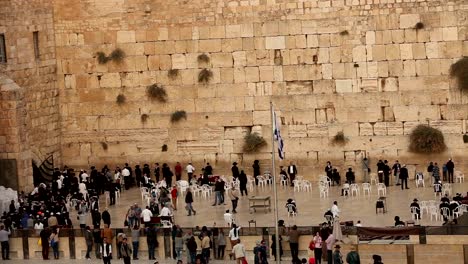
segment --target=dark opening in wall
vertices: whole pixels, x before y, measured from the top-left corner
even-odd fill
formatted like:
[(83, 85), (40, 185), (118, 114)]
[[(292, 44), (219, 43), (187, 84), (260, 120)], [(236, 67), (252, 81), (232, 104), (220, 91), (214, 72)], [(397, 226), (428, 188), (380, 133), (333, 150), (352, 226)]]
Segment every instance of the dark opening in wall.
[(6, 47), (5, 40), (5, 36), (4, 34), (0, 34), (0, 63), (6, 63), (7, 61)]
[(37, 31), (33, 32), (33, 40), (34, 50), (35, 58), (38, 59), (40, 58), (39, 41), (39, 33), (40, 32)]

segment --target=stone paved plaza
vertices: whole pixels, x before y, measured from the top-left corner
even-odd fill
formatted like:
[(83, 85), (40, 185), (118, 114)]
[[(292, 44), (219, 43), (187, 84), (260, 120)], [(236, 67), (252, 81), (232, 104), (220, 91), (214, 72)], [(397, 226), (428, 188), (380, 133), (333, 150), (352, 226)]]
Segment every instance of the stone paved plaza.
[[(394, 216), (399, 215), (403, 221), (410, 220), (409, 206), (413, 199), (418, 197), (419, 201), (435, 199), (433, 190), (427, 179), (425, 188), (416, 188), (413, 180), (409, 182), (410, 190), (401, 190), (400, 186), (390, 186), (387, 190), (387, 208), (388, 212), (384, 214), (375, 212), (375, 203), (378, 198), (376, 185), (372, 185), (372, 192), (370, 196), (364, 196), (361, 189), (361, 195), (357, 197), (341, 197), (341, 187), (335, 186), (330, 188), (329, 198), (319, 198), (319, 192), (316, 183), (313, 183), (312, 192), (294, 192), (292, 187), (278, 187), (279, 205), (279, 218), (284, 219), (287, 225), (312, 226), (324, 222), (324, 214), (336, 199), (341, 210), (340, 217), (342, 221), (361, 220), (363, 226), (392, 226)], [(183, 197), (179, 197), (179, 210), (175, 211), (175, 222), (182, 227), (207, 226), (212, 226), (215, 221), (218, 226), (225, 226), (223, 215), (226, 210), (231, 208), (231, 204), (228, 200), (225, 205), (212, 206), (214, 199), (214, 194), (208, 200), (199, 196), (195, 198), (194, 207), (197, 212), (196, 216), (188, 216), (184, 208), (185, 204)], [(255, 219), (258, 227), (274, 226), (274, 212), (264, 212), (263, 208), (252, 214), (249, 213), (248, 200), (245, 196), (240, 198), (236, 220), (242, 226), (246, 227), (250, 219)], [(129, 206), (134, 203), (142, 204), (140, 192), (136, 187), (123, 192), (120, 202), (115, 206), (109, 207), (112, 219), (112, 227), (123, 227), (124, 217)], [(295, 198), (298, 209), (298, 217), (288, 218), (285, 206), (287, 198)], [(257, 187), (248, 195), (273, 195), (272, 187)], [(455, 183), (453, 187), (453, 194), (460, 192), (465, 194), (468, 189), (468, 183)], [(439, 221), (431, 222), (428, 215), (424, 215), (421, 224), (427, 226), (439, 226), (443, 223)], [(100, 200), (101, 210), (106, 206), (103, 195)], [(76, 211), (72, 211), (72, 220), (76, 219)]]

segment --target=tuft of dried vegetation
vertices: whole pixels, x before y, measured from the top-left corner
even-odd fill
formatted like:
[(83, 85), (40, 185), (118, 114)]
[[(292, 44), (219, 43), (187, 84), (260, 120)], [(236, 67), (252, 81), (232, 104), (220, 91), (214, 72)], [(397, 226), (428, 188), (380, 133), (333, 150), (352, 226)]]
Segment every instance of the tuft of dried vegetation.
[(163, 103), (167, 101), (167, 95), (166, 91), (164, 87), (157, 84), (153, 84), (149, 86), (148, 85), (146, 92), (148, 97), (152, 100), (156, 100)]
[(126, 102), (126, 98), (124, 94), (119, 94), (116, 98), (116, 102), (118, 105), (122, 105)]
[(171, 122), (174, 123), (179, 121), (183, 119), (187, 120), (187, 115), (185, 111), (183, 110), (178, 110), (174, 112), (173, 112), (171, 116)]
[(198, 82), (201, 83), (206, 84), (212, 79), (213, 75), (212, 71), (208, 69), (204, 68), (206, 69), (201, 70), (198, 76)]
[(444, 152), (447, 148), (446, 143), (445, 145), (444, 137), (441, 131), (435, 128), (431, 127), (427, 125), (419, 125), (413, 129), (410, 135), (410, 140), (409, 151), (415, 153), (427, 154), (438, 153)]
[(458, 84), (459, 89), (463, 90), (468, 91), (468, 57), (463, 57), (453, 64), (451, 65), (450, 70), (450, 77), (455, 78)]
[(254, 132), (255, 133), (250, 133), (245, 136), (244, 139), (243, 151), (247, 153), (252, 153), (257, 152), (263, 147), (267, 145), (267, 144), (264, 138), (259, 135), (258, 133)]

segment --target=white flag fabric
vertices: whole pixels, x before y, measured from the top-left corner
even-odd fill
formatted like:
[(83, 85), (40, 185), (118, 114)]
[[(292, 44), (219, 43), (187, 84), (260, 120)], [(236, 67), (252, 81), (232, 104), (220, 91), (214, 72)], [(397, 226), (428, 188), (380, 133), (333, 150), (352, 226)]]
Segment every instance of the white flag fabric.
[(284, 158), (284, 149), (283, 151), (284, 146), (282, 138), (280, 132), (280, 128), (275, 111), (273, 110), (273, 114), (274, 118), (273, 123), (274, 133), (274, 137), (278, 144), (278, 154), (280, 159), (283, 160)]

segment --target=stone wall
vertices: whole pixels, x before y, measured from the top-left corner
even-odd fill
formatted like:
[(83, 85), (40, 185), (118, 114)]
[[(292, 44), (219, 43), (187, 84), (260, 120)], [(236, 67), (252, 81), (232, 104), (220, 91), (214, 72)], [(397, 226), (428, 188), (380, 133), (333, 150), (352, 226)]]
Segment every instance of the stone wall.
[[(448, 75), (450, 65), (463, 56), (468, 56), (467, 26), (468, 8), (459, 0), (449, 2), (436, 0), (403, 1), (385, 0), (307, 1), (176, 1), (169, 4), (165, 1), (102, 0), (94, 1), (63, 0), (55, 2), (55, 25), (61, 107), (63, 163), (74, 166), (113, 165), (125, 162), (193, 162), (199, 167), (205, 162), (211, 162), (219, 173), (228, 173), (231, 162), (236, 161), (250, 173), (252, 160), (259, 159), (264, 167), (270, 164), (271, 145), (254, 154), (242, 154), (243, 136), (250, 131), (258, 132), (269, 141), (271, 134), (269, 102), (273, 102), (281, 119), (287, 161), (294, 160), (306, 177), (315, 178), (328, 159), (340, 167), (353, 166), (360, 172), (362, 157), (369, 156), (373, 168), (379, 158), (425, 165), (429, 159), (442, 162), (453, 156), (458, 166), (466, 166), (466, 146), (461, 139), (468, 122), (468, 97), (460, 92)], [(408, 133), (418, 124), (428, 124), (443, 131), (449, 148), (446, 153), (427, 157), (408, 153)], [(101, 51), (108, 54), (117, 48), (123, 49), (127, 55), (123, 63), (98, 64), (95, 53)], [(164, 86), (168, 94), (167, 104), (150, 100), (145, 92), (147, 86), (155, 83)], [(345, 146), (333, 146), (330, 139), (341, 130), (349, 140)], [(211, 70), (214, 76), (208, 84), (198, 83), (198, 73), (205, 68)], [(170, 114), (177, 110), (185, 110), (189, 118), (174, 124), (170, 122)], [(210, 57), (210, 63), (198, 63), (197, 56), (204, 53)], [(115, 102), (118, 94), (126, 95), (126, 102), (120, 106)], [(179, 75), (172, 79), (167, 72), (176, 68)], [(142, 113), (150, 116), (146, 122), (141, 121)], [(163, 144), (168, 146), (168, 152), (160, 151)], [(422, 21), (424, 28), (414, 29)]]
[[(23, 189), (30, 189), (33, 183), (31, 161), (33, 160), (39, 164), (50, 155), (54, 155), (56, 161), (60, 162), (60, 139), (58, 93), (56, 77), (55, 43), (53, 21), (53, 0), (18, 0), (12, 1), (0, 0), (0, 33), (5, 34), (7, 58), (7, 63), (0, 66), (0, 86), (1, 94), (0, 101), (1, 107), (0, 124), (0, 159), (17, 159), (17, 185), (11, 187)], [(33, 32), (38, 31), (39, 55), (36, 59), (34, 51)]]

